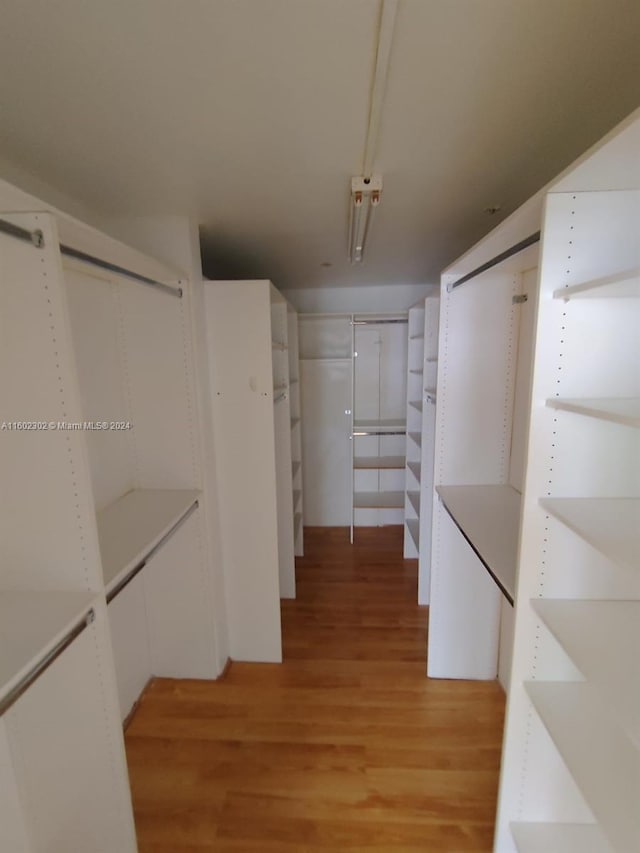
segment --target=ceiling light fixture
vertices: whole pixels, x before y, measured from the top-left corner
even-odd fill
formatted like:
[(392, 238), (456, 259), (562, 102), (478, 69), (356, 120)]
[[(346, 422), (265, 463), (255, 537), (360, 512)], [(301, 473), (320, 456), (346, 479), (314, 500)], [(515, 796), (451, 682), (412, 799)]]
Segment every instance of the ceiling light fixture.
[(352, 264), (362, 262), (366, 238), (369, 232), (375, 211), (380, 201), (382, 189), (382, 177), (373, 176), (369, 178), (359, 177), (352, 177), (351, 184), (350, 219), (349, 234), (349, 259)]

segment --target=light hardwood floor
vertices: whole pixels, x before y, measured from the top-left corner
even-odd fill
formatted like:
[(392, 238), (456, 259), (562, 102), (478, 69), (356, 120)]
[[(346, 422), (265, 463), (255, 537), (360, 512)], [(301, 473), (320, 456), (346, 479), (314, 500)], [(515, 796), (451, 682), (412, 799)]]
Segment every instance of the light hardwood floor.
[(125, 735), (140, 853), (203, 853), (207, 851), (245, 851), (251, 853), (322, 851), (378, 851), (382, 853), (491, 851), (505, 698), (497, 683), (426, 680), (425, 673), (427, 608), (417, 608), (417, 562), (402, 560), (401, 527), (357, 530), (355, 547), (350, 546), (344, 529), (305, 529), (305, 557), (297, 562), (297, 599), (282, 604), (284, 663), (280, 665), (234, 663), (219, 682), (154, 680), (146, 691)]

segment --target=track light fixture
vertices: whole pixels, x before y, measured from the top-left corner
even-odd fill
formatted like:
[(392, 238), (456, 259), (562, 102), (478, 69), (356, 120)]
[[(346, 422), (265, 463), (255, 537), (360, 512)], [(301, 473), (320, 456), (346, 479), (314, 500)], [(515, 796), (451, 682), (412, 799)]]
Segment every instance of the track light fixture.
[(366, 177), (353, 177), (351, 181), (351, 190), (349, 236), (349, 259), (351, 264), (362, 262), (365, 243), (368, 235), (375, 210), (379, 204), (382, 190), (382, 178), (378, 176)]

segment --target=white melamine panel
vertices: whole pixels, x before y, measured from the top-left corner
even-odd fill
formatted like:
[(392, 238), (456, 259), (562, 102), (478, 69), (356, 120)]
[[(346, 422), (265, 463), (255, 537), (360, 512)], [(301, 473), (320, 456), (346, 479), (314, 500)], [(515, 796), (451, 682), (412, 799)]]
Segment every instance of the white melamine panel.
[[(16, 224), (29, 229), (40, 228), (45, 236), (43, 249), (4, 235), (0, 236), (0, 325), (0, 421), (10, 425), (1, 432), (0, 455), (3, 487), (0, 499), (0, 532), (3, 545), (2, 586), (23, 589), (56, 589), (97, 590), (101, 585), (97, 558), (97, 544), (83, 432), (56, 428), (60, 424), (82, 421), (74, 368), (54, 224), (47, 215), (11, 216)], [(10, 429), (15, 421), (32, 428)]]
[(187, 287), (181, 299), (120, 277), (118, 281), (124, 332), (125, 368), (132, 422), (132, 436), (135, 447), (135, 485), (139, 488), (168, 488), (186, 489), (200, 486), (199, 455), (197, 446), (189, 306), (189, 292)]
[(638, 751), (626, 736), (611, 726), (607, 711), (588, 684), (580, 683), (562, 683), (528, 682), (526, 689), (543, 721), (614, 850), (625, 851), (637, 850), (640, 846), (640, 812), (637, 805), (640, 800), (640, 763)]
[(280, 662), (282, 658), (281, 643), (275, 460), (271, 350), (269, 282), (206, 282), (205, 295), (207, 334), (214, 421), (214, 438), (217, 450), (220, 521), (223, 532), (222, 550), (225, 575), (230, 657), (235, 660)]
[(107, 609), (115, 666), (121, 721), (126, 719), (152, 675), (143, 575), (146, 569), (144, 569), (110, 601)]
[(574, 285), (569, 285), (555, 290), (553, 294), (554, 298), (568, 300), (576, 298), (594, 298), (598, 299), (621, 298), (640, 298), (640, 269), (636, 268), (619, 272)]
[(516, 572), (521, 495), (510, 486), (490, 486), (437, 486), (436, 491), (455, 523), (496, 582), (510, 599), (514, 599)]
[(30, 853), (31, 848), (26, 824), (18, 792), (11, 753), (4, 720), (0, 717), (0, 849), (9, 853)]
[(342, 358), (351, 361), (351, 315), (344, 315), (305, 314), (299, 315), (300, 359), (338, 359)]
[(320, 360), (301, 360), (301, 372), (303, 449), (304, 471), (303, 495), (305, 524), (311, 526), (347, 526), (350, 522), (351, 501), (350, 470), (350, 416), (346, 413), (351, 407), (351, 361)]
[(402, 508), (404, 504), (404, 492), (400, 491), (391, 492), (381, 491), (374, 491), (370, 492), (358, 492), (354, 493), (354, 506), (356, 509), (373, 508)]
[(541, 507), (557, 518), (605, 556), (621, 566), (625, 566), (633, 570), (640, 570), (640, 498), (547, 498), (540, 501)]
[(111, 677), (105, 657), (106, 648), (102, 622), (104, 614), (100, 611), (95, 622), (76, 638), (5, 715), (17, 781), (34, 853), (67, 853), (72, 850), (92, 851), (134, 851), (136, 847), (128, 790), (121, 730), (118, 725)]
[(597, 824), (537, 823), (527, 823), (523, 822), (511, 824), (511, 831), (515, 840), (518, 853), (552, 853), (556, 851), (564, 853), (614, 853), (613, 849)]
[(127, 572), (140, 562), (194, 503), (200, 496), (200, 492), (193, 490), (151, 490), (133, 490), (97, 514), (98, 529), (105, 587), (109, 592)]
[(508, 694), (510, 683), (512, 660), (515, 616), (513, 607), (504, 596), (501, 601), (500, 616), (500, 633), (498, 663), (498, 679), (504, 690)]
[(605, 698), (611, 706), (613, 714), (640, 751), (640, 715), (638, 704), (640, 693), (640, 657), (637, 652), (640, 635), (640, 601), (581, 601), (542, 599), (533, 599), (532, 606), (582, 673)]
[(143, 571), (145, 605), (149, 630), (149, 643), (152, 673), (157, 676), (187, 678), (214, 678), (216, 674), (213, 645), (208, 640), (211, 634), (202, 630), (202, 626), (211, 623), (212, 603), (209, 596), (202, 547), (201, 519), (198, 510), (181, 525), (148, 562)]
[(534, 268), (525, 272), (522, 277), (522, 294), (527, 296), (526, 302), (517, 305), (519, 326), (511, 439), (509, 471), (509, 483), (520, 492), (523, 488), (526, 445), (528, 428), (533, 360), (533, 337), (537, 298), (537, 287), (538, 269)]
[[(94, 266), (64, 259), (64, 272), (74, 349), (82, 401), (83, 419), (90, 422), (133, 424), (129, 391), (125, 382), (126, 368), (122, 321), (117, 281)], [(100, 510), (134, 487), (135, 463), (132, 427), (126, 429), (86, 430), (85, 435), (87, 444), (96, 509)]]
[(432, 576), (428, 644), (428, 673), (429, 677), (493, 679), (497, 676), (497, 667), (501, 594), (493, 579), (482, 568), (478, 560), (442, 505), (438, 503), (434, 507), (433, 571)]
[[(294, 309), (288, 306), (288, 328), (290, 392), (289, 396), (291, 423), (291, 459), (301, 463), (302, 457), (301, 395), (299, 352), (299, 341), (298, 316)], [(297, 471), (297, 477), (292, 477), (294, 513), (301, 518), (303, 513), (302, 488), (303, 484), (303, 475), (300, 464)], [(304, 556), (304, 539), (302, 523), (295, 523), (294, 515), (294, 556)]]
[(88, 612), (94, 597), (90, 592), (50, 592), (0, 591), (0, 700), (14, 687), (43, 659)]

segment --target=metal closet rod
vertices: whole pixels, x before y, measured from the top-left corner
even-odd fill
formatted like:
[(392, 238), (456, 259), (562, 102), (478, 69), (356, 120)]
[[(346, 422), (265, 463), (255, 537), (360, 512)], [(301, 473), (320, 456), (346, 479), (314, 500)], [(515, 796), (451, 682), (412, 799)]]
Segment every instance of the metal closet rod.
[(0, 717), (5, 714), (26, 691), (54, 662), (65, 650), (95, 619), (95, 611), (91, 608), (69, 631), (9, 692), (0, 702)]
[(352, 320), (350, 325), (371, 325), (394, 324), (408, 324), (408, 318), (400, 318), (398, 319), (380, 319), (376, 320), (372, 319), (366, 320)]
[[(60, 250), (62, 254), (124, 276), (143, 284), (154, 287), (178, 298), (182, 298), (184, 289), (174, 287), (115, 264), (103, 260), (97, 257), (60, 243)], [(39, 229), (29, 230), (0, 218), (0, 232), (33, 245), (37, 248), (44, 248), (43, 232)]]
[(191, 505), (167, 532), (118, 583), (106, 596), (106, 601), (108, 605), (135, 577), (145, 566), (149, 560), (153, 557), (166, 542), (177, 530), (192, 514), (199, 507), (199, 502), (197, 499)]
[(454, 282), (447, 285), (447, 292), (451, 292), (456, 288), (495, 266), (532, 245), (540, 241), (541, 233), (542, 232), (538, 231), (504, 251)]

